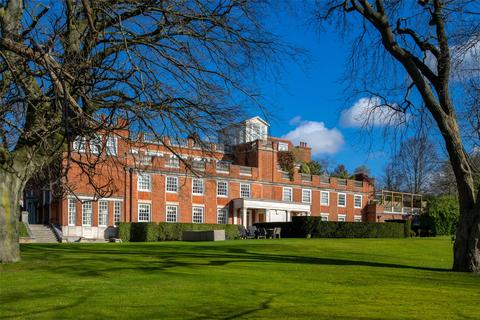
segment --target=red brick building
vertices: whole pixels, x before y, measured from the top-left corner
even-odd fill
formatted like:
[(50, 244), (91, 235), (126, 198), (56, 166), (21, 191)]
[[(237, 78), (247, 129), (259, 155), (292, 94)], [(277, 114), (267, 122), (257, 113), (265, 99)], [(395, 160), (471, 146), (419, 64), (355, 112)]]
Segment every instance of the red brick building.
[[(107, 138), (99, 136), (95, 143), (79, 137), (73, 145), (73, 158), (78, 162), (90, 163), (95, 160), (95, 174), (92, 180), (76, 163), (72, 164), (65, 181), (74, 191), (58, 199), (52, 199), (47, 186), (39, 198), (38, 191), (26, 190), (24, 202), (32, 223), (54, 223), (60, 225), (64, 237), (104, 238), (109, 236), (109, 230), (121, 221), (134, 222), (146, 221), (161, 222), (218, 223), (241, 224), (247, 227), (257, 222), (290, 221), (292, 216), (301, 215), (321, 216), (323, 220), (356, 222), (367, 221), (368, 203), (374, 196), (374, 186), (366, 181), (347, 180), (324, 176), (300, 174), (297, 169), (292, 175), (281, 170), (278, 161), (278, 153), (292, 151), (299, 162), (310, 162), (311, 150), (305, 142), (296, 147), (290, 141), (268, 136), (268, 123), (257, 117), (220, 131), (218, 144), (209, 143), (206, 148), (200, 146), (191, 139), (170, 139), (166, 136), (159, 141), (142, 134), (136, 139), (130, 139), (128, 130), (120, 130)], [(96, 192), (100, 187), (109, 193), (101, 195)]]

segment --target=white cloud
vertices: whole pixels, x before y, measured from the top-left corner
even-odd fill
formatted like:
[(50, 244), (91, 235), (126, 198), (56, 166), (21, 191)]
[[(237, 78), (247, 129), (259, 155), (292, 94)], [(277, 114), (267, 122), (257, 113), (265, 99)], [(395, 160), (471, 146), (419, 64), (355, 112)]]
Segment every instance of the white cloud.
[(301, 123), (302, 121), (301, 116), (297, 116), (299, 115), (296, 116), (289, 121), (289, 124), (292, 125), (297, 125)]
[[(349, 127), (358, 128), (366, 125), (375, 126), (382, 126), (399, 124), (405, 121), (405, 114), (401, 112), (398, 112), (390, 107), (382, 103), (381, 99), (378, 97), (371, 97), (369, 98), (365, 97), (359, 99), (353, 106), (341, 112), (340, 124), (345, 127)], [(391, 106), (395, 108), (395, 105)]]
[(336, 128), (328, 129), (323, 122), (309, 121), (304, 121), (298, 116), (289, 121), (298, 125), (296, 128), (285, 135), (282, 138), (290, 140), (296, 144), (302, 141), (307, 143), (312, 150), (312, 155), (323, 154), (334, 154), (341, 148), (344, 143), (344, 139), (342, 133)]

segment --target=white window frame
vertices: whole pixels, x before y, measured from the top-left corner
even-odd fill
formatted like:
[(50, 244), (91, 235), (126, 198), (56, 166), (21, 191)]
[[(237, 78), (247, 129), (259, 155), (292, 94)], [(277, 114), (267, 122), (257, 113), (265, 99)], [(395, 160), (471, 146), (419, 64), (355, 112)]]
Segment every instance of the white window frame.
[(92, 201), (84, 201), (82, 204), (82, 226), (92, 226), (92, 222), (93, 210)]
[(329, 221), (329, 214), (327, 213), (321, 213), (321, 221)]
[[(288, 202), (292, 202), (293, 200), (293, 188), (289, 187), (283, 187), (282, 192), (282, 200)], [(287, 199), (286, 195), (286, 191), (289, 191), (289, 198)]]
[(178, 193), (178, 177), (174, 176), (166, 176), (165, 184), (166, 192), (169, 193)]
[(355, 222), (357, 223), (362, 222), (362, 216), (360, 215), (354, 215), (354, 222)]
[[(192, 209), (192, 223), (204, 223), (204, 207), (197, 206), (193, 206)], [(198, 215), (196, 215), (200, 213), (201, 215), (201, 219), (198, 219)]]
[(175, 168), (179, 168), (180, 164), (180, 158), (175, 155), (171, 155), (167, 160), (165, 164), (166, 167)]
[[(320, 205), (325, 206), (329, 206), (330, 192), (328, 191), (321, 191), (320, 194)], [(326, 193), (326, 203), (321, 201), (323, 201), (322, 195), (325, 195)]]
[[(202, 179), (193, 178), (192, 181), (192, 194), (195, 195), (204, 195), (204, 180)], [(199, 183), (201, 184), (196, 184)]]
[[(171, 222), (173, 223), (178, 222), (178, 205), (167, 205), (166, 208), (166, 222)], [(173, 212), (174, 210), (174, 214)]]
[[(355, 194), (354, 197), (354, 208), (362, 208), (363, 198), (363, 196), (361, 195)], [(361, 205), (357, 206), (357, 202), (358, 198), (360, 202), (360, 204)]]
[[(152, 178), (150, 174), (146, 173), (138, 172), (137, 177), (137, 189), (138, 191), (147, 192), (151, 192)], [(148, 178), (148, 182), (144, 181), (141, 180), (146, 178), (147, 176)], [(148, 184), (148, 188), (147, 186)]]
[(288, 143), (283, 142), (279, 142), (278, 145), (278, 151), (288, 151), (289, 147)]
[(77, 136), (73, 142), (73, 144), (72, 149), (78, 152), (85, 153), (86, 151), (87, 141), (85, 137)]
[(117, 137), (112, 136), (108, 136), (106, 140), (106, 151), (107, 155), (112, 156), (117, 156), (118, 147), (117, 138)]
[[(151, 220), (151, 214), (152, 212), (151, 207), (151, 203), (140, 202), (138, 203), (137, 218), (137, 222), (150, 222)], [(141, 220), (141, 215), (148, 215), (148, 218), (146, 219), (145, 220), (143, 216)], [(147, 209), (146, 211), (144, 210)]]
[(92, 154), (99, 155), (101, 154), (103, 146), (102, 140), (102, 136), (100, 135), (96, 135), (89, 141), (90, 149), (90, 151)]
[(118, 225), (121, 221), (121, 207), (122, 203), (119, 201), (115, 201), (114, 204), (114, 225)]
[(77, 202), (76, 199), (72, 198), (68, 199), (68, 225), (71, 226), (75, 226), (76, 224), (76, 206)]
[[(228, 181), (217, 181), (217, 196), (220, 197), (228, 197)], [(220, 185), (224, 185), (224, 187), (220, 188)], [(220, 192), (221, 191), (223, 192)]]
[(108, 211), (109, 205), (108, 201), (103, 200), (99, 200), (101, 201), (98, 201), (98, 226), (101, 227), (107, 227), (108, 223)]
[(337, 217), (337, 221), (340, 222), (346, 222), (346, 215), (344, 214), (338, 214)]
[[(337, 193), (337, 206), (340, 207), (346, 207), (347, 205), (347, 197), (346, 193)], [(340, 199), (341, 197), (339, 196), (343, 196), (344, 198), (344, 205), (340, 204)]]
[[(310, 189), (302, 189), (302, 203), (311, 203), (312, 195), (312, 190)], [(305, 194), (308, 194), (308, 200), (306, 199)]]
[(217, 208), (217, 224), (227, 224), (228, 215), (228, 211), (227, 208)]
[(247, 199), (251, 197), (251, 185), (246, 183), (240, 183), (240, 197), (243, 198), (247, 198)]

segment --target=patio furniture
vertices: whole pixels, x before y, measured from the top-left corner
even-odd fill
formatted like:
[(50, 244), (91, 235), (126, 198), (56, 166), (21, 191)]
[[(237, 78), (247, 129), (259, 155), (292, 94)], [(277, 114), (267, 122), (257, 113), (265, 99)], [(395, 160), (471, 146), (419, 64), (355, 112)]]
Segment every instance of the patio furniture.
[(271, 238), (269, 239), (273, 238), (273, 236), (275, 228), (267, 228), (266, 231), (266, 237)]
[(266, 239), (267, 235), (267, 232), (265, 228), (258, 228), (257, 235), (257, 239), (264, 238), (262, 239)]
[(273, 236), (274, 240), (275, 238), (279, 238), (280, 240), (281, 236), (281, 229), (280, 227), (276, 227), (275, 229), (274, 227)]
[(250, 239), (254, 239), (256, 236), (257, 232), (257, 228), (256, 226), (252, 226), (250, 227), (252, 228), (248, 229), (247, 234), (247, 238)]
[(247, 232), (246, 228), (242, 225), (240, 225), (238, 226), (239, 230), (239, 233), (240, 239), (247, 239)]

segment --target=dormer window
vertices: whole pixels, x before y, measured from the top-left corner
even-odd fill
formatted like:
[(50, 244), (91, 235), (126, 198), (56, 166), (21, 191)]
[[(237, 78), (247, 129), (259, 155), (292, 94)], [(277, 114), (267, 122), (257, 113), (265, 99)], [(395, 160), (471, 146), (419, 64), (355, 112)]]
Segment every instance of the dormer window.
[(283, 142), (279, 142), (278, 145), (278, 151), (288, 151), (288, 143)]

